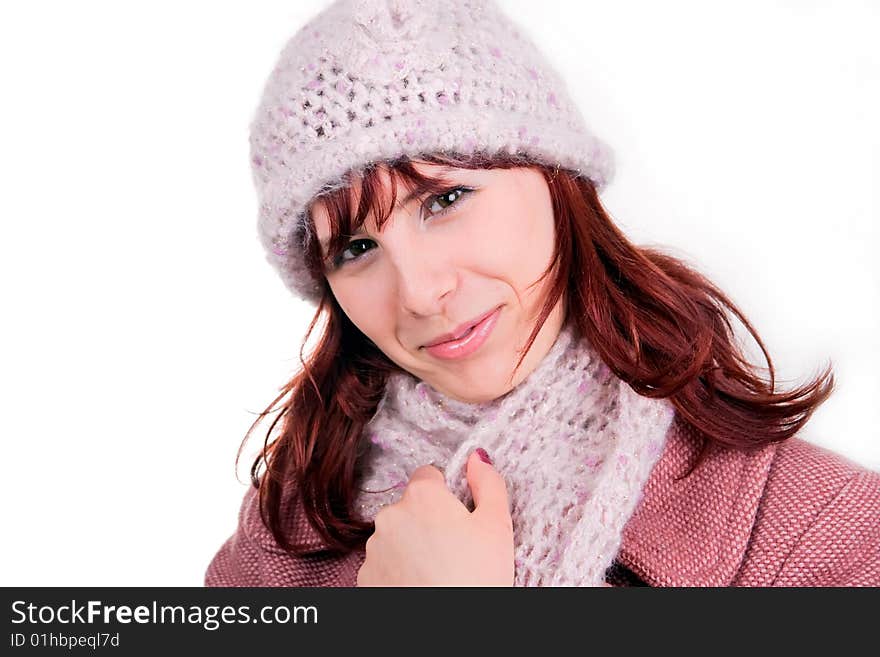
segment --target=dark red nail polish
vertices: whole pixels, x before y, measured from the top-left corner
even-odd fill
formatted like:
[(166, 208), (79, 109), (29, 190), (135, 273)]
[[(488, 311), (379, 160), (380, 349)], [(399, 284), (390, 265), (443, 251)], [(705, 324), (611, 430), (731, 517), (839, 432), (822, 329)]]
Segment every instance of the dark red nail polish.
[(492, 465), (492, 461), (487, 452), (481, 447), (475, 450), (479, 458), (484, 462), (488, 464)]

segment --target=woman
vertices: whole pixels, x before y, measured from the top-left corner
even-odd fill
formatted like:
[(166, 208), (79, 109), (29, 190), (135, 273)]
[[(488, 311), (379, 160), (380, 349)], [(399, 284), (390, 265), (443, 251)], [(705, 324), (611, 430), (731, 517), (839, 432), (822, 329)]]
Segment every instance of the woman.
[[(563, 83), (528, 38), (490, 2), (443, 2), (420, 2), (336, 1), (291, 39), (271, 75), (251, 130), (252, 164), (260, 201), (260, 234), (269, 258), (293, 293), (318, 305), (315, 320), (326, 318), (322, 340), (261, 418), (277, 410), (242, 506), (239, 529), (222, 547), (205, 574), (207, 585), (322, 586), (413, 585), (867, 585), (880, 583), (880, 476), (795, 437), (834, 386), (830, 370), (795, 391), (776, 392), (772, 362), (754, 328), (725, 295), (699, 274), (669, 255), (632, 245), (612, 223), (597, 196), (613, 175), (611, 152), (586, 126)], [(767, 382), (738, 350), (727, 312), (739, 318), (760, 345), (769, 365)]]

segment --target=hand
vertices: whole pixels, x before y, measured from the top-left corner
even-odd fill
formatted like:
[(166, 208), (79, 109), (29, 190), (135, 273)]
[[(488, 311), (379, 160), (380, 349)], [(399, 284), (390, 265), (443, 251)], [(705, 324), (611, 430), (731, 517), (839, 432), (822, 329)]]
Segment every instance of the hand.
[(476, 505), (472, 513), (447, 489), (443, 474), (432, 465), (421, 466), (414, 471), (399, 502), (383, 507), (375, 517), (375, 533), (366, 541), (366, 558), (358, 573), (356, 586), (512, 586), (514, 579), (513, 529), (506, 485), (502, 477), (491, 464), (483, 462), (475, 450), (467, 461), (467, 480)]

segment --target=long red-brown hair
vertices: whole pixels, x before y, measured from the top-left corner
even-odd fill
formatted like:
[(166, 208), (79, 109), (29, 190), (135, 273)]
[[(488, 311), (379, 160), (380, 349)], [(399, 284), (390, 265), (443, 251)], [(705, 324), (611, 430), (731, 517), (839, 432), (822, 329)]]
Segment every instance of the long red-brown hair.
[[(417, 158), (421, 161), (471, 169), (534, 166), (543, 173), (551, 194), (556, 240), (554, 257), (543, 276), (553, 275), (546, 302), (523, 353), (524, 357), (550, 312), (564, 293), (566, 321), (572, 321), (577, 334), (587, 338), (613, 373), (644, 397), (667, 398), (676, 408), (676, 421), (689, 425), (704, 443), (694, 469), (713, 442), (729, 448), (747, 450), (794, 436), (835, 387), (830, 364), (814, 380), (787, 392), (776, 392), (773, 363), (754, 327), (723, 292), (687, 264), (654, 248), (636, 247), (620, 232), (602, 206), (592, 183), (574, 172), (549, 167), (512, 156), (436, 154)], [(444, 180), (420, 173), (406, 156), (368, 166), (358, 172), (359, 198), (353, 200), (352, 171), (342, 187), (337, 186), (313, 200), (325, 204), (332, 232), (327, 254), (311, 239), (304, 255), (314, 278), (323, 281), (324, 292), (303, 342), (303, 346), (322, 317), (327, 317), (324, 331), (311, 355), (300, 357), (303, 368), (250, 426), (241, 447), (262, 419), (277, 412), (250, 472), (253, 486), (259, 488), (261, 516), (280, 547), (297, 555), (302, 548), (286, 531), (281, 512), (282, 499), (300, 499), (310, 522), (334, 553), (346, 553), (364, 544), (375, 528), (354, 514), (364, 425), (374, 416), (389, 373), (399, 369), (344, 315), (324, 277), (325, 258), (337, 255), (370, 214), (380, 231), (396, 202), (398, 182), (432, 195), (449, 190)], [(729, 315), (737, 317), (759, 345), (769, 368), (750, 365), (736, 343)], [(390, 172), (391, 192), (388, 204), (380, 179), (380, 166)], [(759, 373), (769, 371), (769, 381)]]

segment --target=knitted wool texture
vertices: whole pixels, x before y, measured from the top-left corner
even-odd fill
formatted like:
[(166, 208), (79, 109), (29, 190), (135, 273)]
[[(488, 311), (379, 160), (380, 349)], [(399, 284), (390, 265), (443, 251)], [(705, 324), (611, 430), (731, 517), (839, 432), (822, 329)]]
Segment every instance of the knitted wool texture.
[(466, 460), (475, 447), (485, 447), (507, 484), (514, 530), (515, 586), (602, 586), (620, 545), (622, 531), (642, 495), (642, 489), (662, 449), (674, 413), (668, 402), (640, 396), (610, 372), (586, 341), (577, 339), (570, 324), (566, 324), (538, 367), (508, 393), (487, 403), (466, 403), (444, 395), (408, 373), (399, 372), (389, 377), (379, 409), (363, 431), (367, 448), (361, 464), (364, 474), (357, 506), (364, 519), (372, 520), (382, 506), (398, 501), (413, 470), (429, 462), (444, 470), (447, 486), (470, 510), (474, 505), (466, 480)]
[[(715, 447), (688, 478), (679, 480), (691, 467), (702, 445), (692, 428), (679, 420), (671, 425), (664, 449), (643, 489), (643, 497), (625, 528), (616, 566), (608, 571), (608, 581), (622, 587), (643, 582), (651, 586), (693, 587), (698, 586), (880, 586), (880, 476), (834, 453), (797, 438), (767, 445), (752, 454)], [(237, 528), (213, 557), (205, 573), (206, 586), (355, 586), (357, 574), (365, 556), (362, 548), (340, 556), (326, 556), (326, 544), (311, 526), (299, 501), (282, 506), (286, 532), (307, 548), (307, 554), (297, 558), (281, 550), (261, 520), (257, 488), (249, 487), (242, 500)]]
[(251, 165), (259, 201), (258, 232), (269, 261), (295, 296), (317, 304), (323, 284), (309, 275), (303, 256), (314, 237), (306, 206), (313, 198), (346, 185), (344, 177), (370, 163), (433, 153), (496, 154), (568, 169), (602, 189), (613, 177), (612, 151), (589, 131), (563, 82), (526, 34), (490, 0), (339, 0), (314, 17), (289, 40), (267, 82), (250, 128)]

